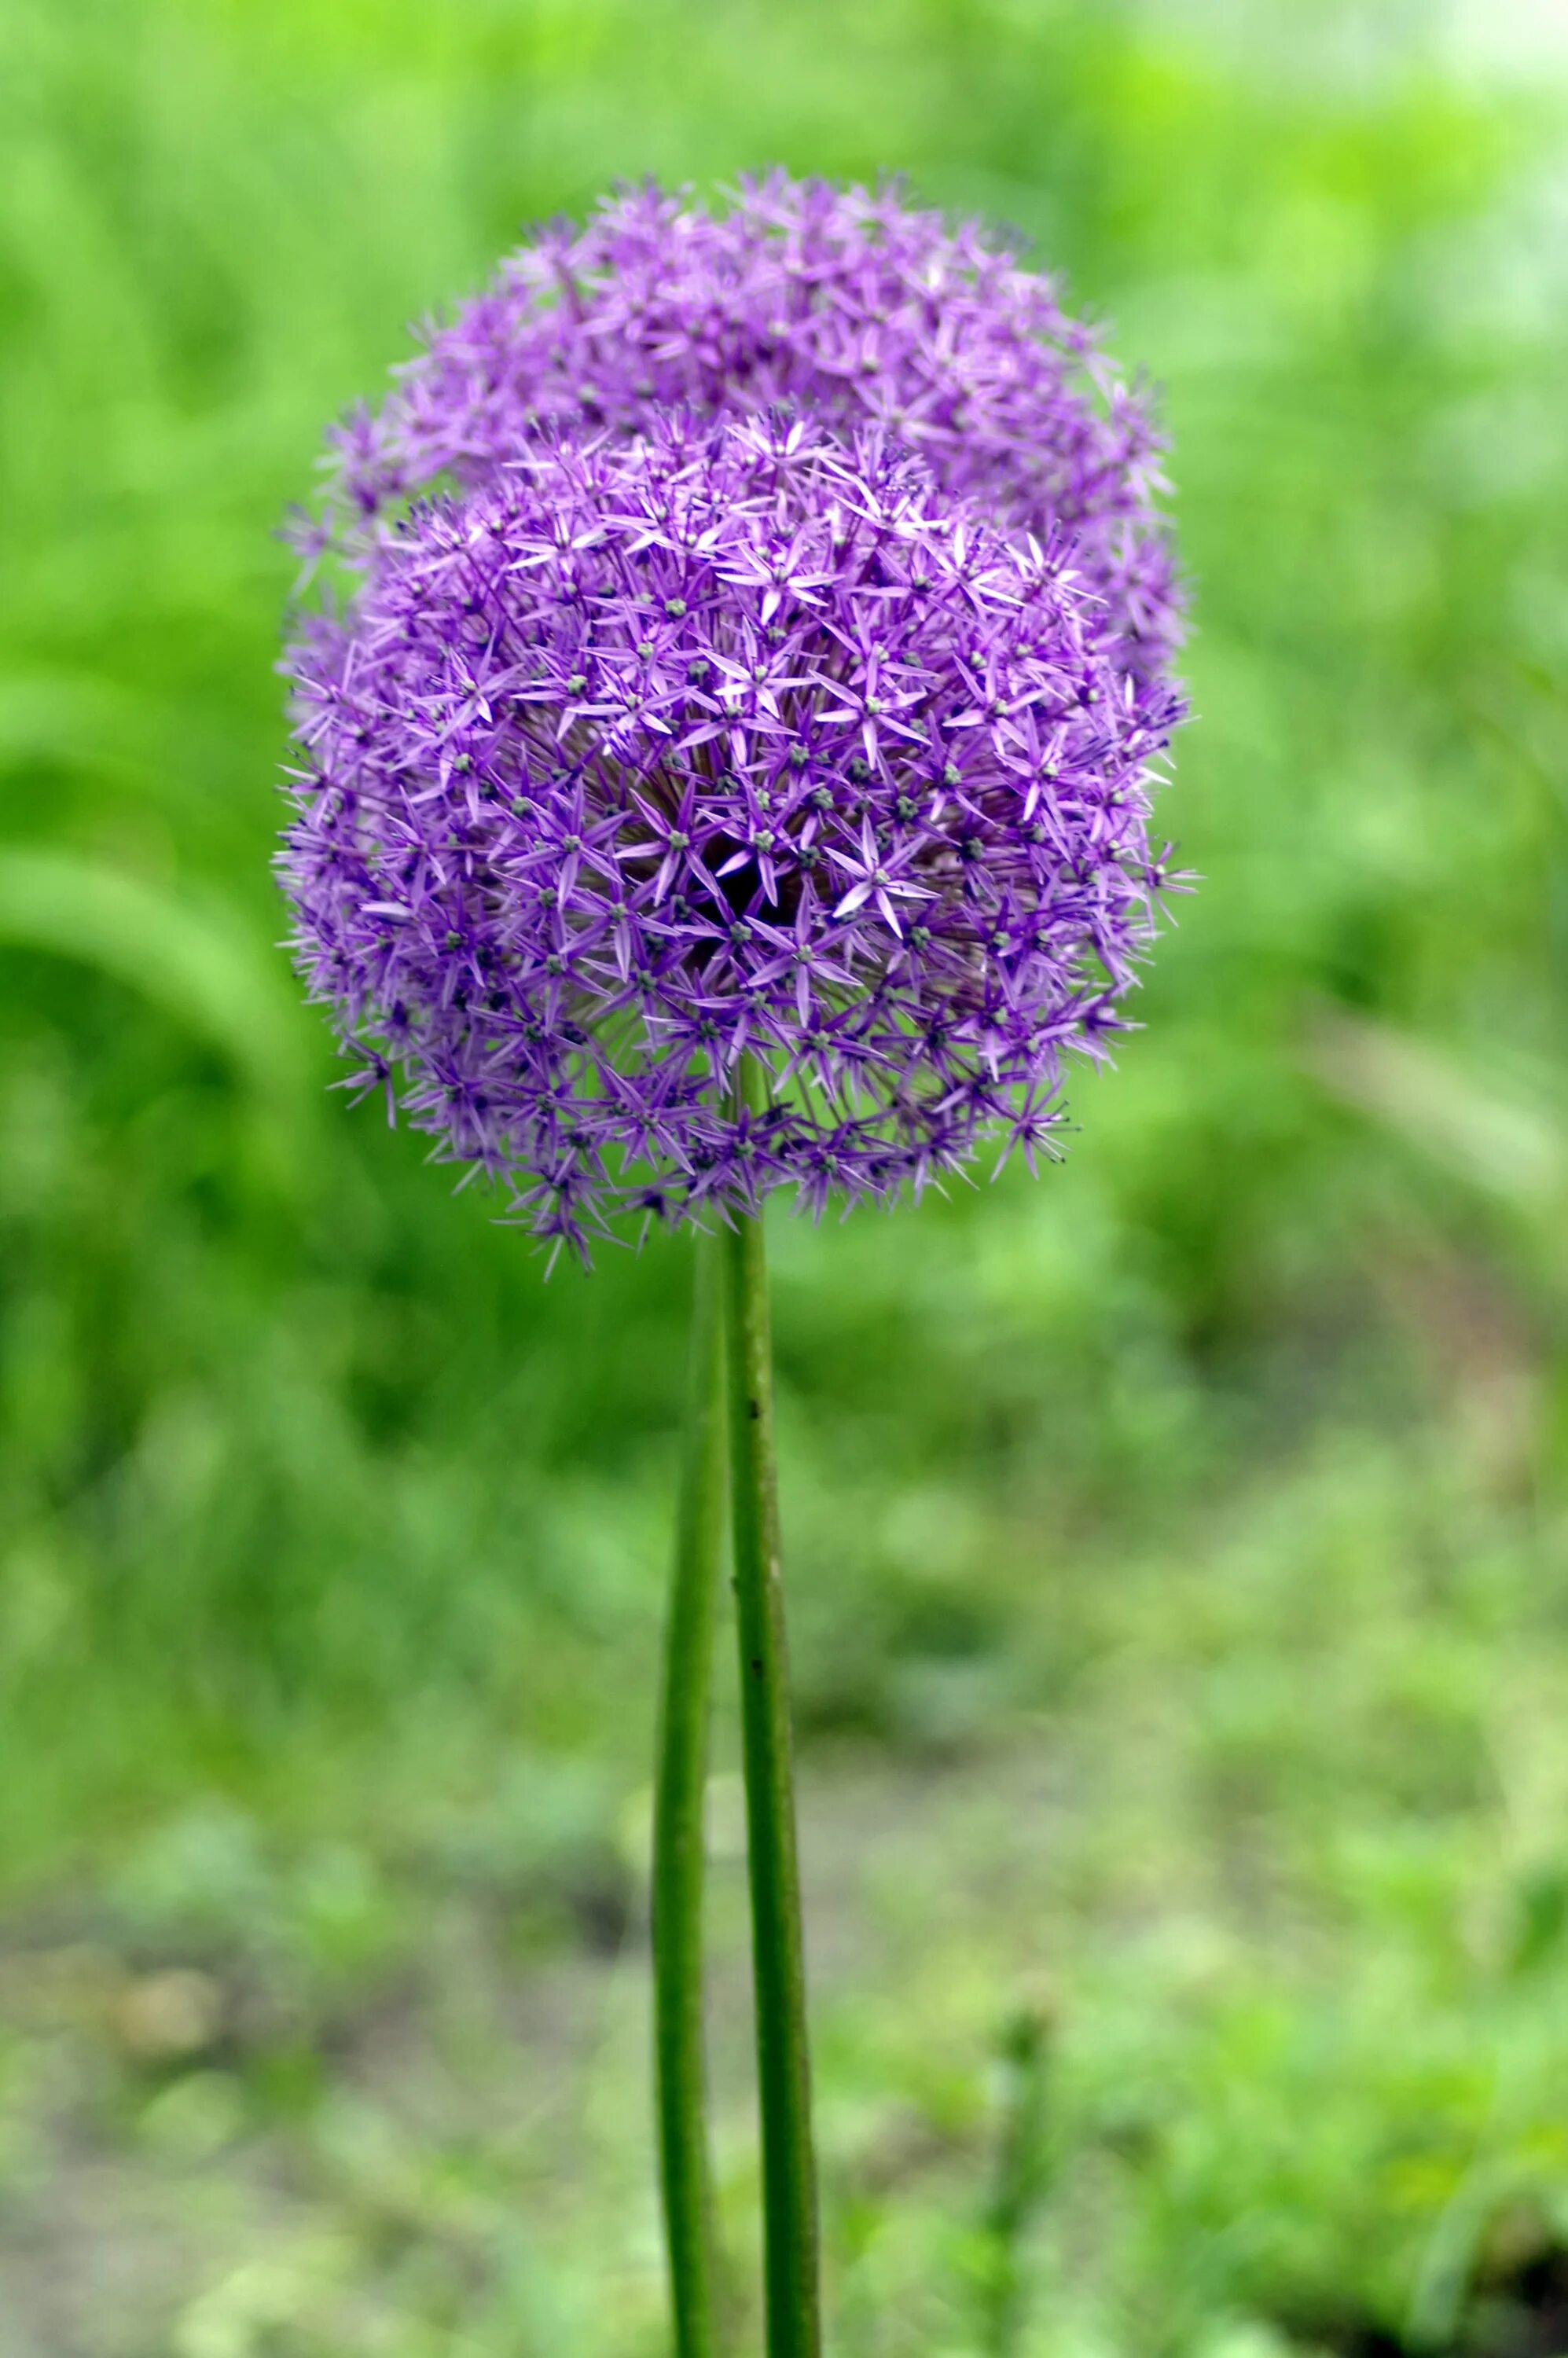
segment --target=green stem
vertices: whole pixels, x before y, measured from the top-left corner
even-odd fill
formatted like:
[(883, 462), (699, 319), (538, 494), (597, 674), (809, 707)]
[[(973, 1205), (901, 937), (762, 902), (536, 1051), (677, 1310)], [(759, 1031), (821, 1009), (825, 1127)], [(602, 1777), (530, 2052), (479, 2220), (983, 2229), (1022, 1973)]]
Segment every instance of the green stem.
[[(812, 2140), (803, 1937), (796, 1847), (787, 1670), (780, 1564), (767, 1277), (762, 1218), (738, 1215), (725, 1239), (734, 1531), (734, 1578), (741, 1676), (761, 2116), (767, 2358), (817, 2358), (820, 2347), (817, 2211)], [(766, 1075), (747, 1057), (737, 1092), (737, 1109), (762, 1109), (767, 1101)]]
[(677, 1510), (677, 1532), (665, 1652), (654, 1819), (652, 1899), (657, 2099), (661, 2171), (676, 2358), (714, 2358), (718, 2349), (711, 2179), (707, 2142), (702, 1960), (705, 1800), (716, 1601), (725, 1518), (725, 1422), (721, 1244), (718, 1236), (697, 1238), (687, 1436)]
[(1001, 2134), (995, 2182), (985, 2222), (989, 2245), (983, 2346), (992, 2358), (1012, 2358), (1024, 2320), (1024, 2238), (1048, 2191), (1047, 2081), (1051, 2017), (1046, 2006), (1038, 2003), (1022, 2005), (1006, 2027), (1000, 2045), (1003, 2069)]

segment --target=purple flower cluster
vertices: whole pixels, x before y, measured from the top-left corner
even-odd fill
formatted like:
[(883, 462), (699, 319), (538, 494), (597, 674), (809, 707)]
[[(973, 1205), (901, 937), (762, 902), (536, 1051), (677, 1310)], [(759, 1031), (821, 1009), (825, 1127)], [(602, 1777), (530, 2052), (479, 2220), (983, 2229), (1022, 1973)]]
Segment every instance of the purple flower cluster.
[(896, 189), (844, 190), (777, 174), (743, 185), (722, 219), (649, 187), (606, 200), (581, 232), (568, 223), (542, 232), (505, 262), (494, 285), (429, 337), (379, 415), (360, 409), (337, 434), (337, 489), (344, 515), (367, 519), (439, 480), (470, 490), (492, 481), (543, 424), (635, 435), (660, 406), (730, 413), (793, 404), (842, 433), (874, 425), (923, 458), (943, 493), (970, 499), (1001, 528), (1072, 535), (1077, 571), (1121, 667), (1153, 676), (1173, 650), (1178, 611), (1167, 532), (1156, 507), (1162, 445), (1144, 405), (1103, 361), (1088, 328), (1063, 314), (1048, 279), (1022, 267), (974, 222), (949, 232), (937, 213), (911, 209)]
[[(752, 193), (740, 231), (649, 197), (623, 200), (576, 243), (544, 243), (414, 366), (384, 418), (349, 430), (343, 465), (363, 522), (337, 539), (357, 569), (347, 610), (306, 617), (291, 651), (300, 761), (284, 869), (302, 966), (362, 1063), (451, 1154), (511, 1182), (519, 1215), (541, 1238), (581, 1250), (627, 1209), (671, 1221), (754, 1205), (785, 1183), (807, 1204), (893, 1194), (966, 1163), (987, 1130), (1030, 1153), (1059, 1125), (1063, 1051), (1102, 1052), (1170, 882), (1148, 841), (1149, 786), (1181, 708), (1158, 660), (1174, 628), (1165, 558), (1141, 474), (1150, 439), (1126, 403), (1099, 411), (1062, 376), (1069, 337), (1040, 281), (887, 200), (772, 183)], [(1053, 432), (1007, 471), (1003, 427), (1033, 400)], [(889, 382), (838, 366), (844, 352), (887, 358)], [(1056, 515), (1048, 483), (1072, 479), (1079, 503)], [(757, 1104), (738, 1085), (746, 1058), (766, 1083)], [(438, 472), (457, 488), (403, 504)], [(934, 393), (945, 370), (970, 407)], [(1090, 452), (1112, 486), (1096, 504)]]

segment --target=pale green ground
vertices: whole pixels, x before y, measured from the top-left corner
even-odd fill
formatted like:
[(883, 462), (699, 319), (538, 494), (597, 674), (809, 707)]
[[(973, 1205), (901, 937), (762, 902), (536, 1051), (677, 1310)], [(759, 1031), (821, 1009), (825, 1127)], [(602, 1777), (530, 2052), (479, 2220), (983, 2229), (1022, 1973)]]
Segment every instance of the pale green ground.
[[(904, 166), (931, 200), (1015, 222), (1164, 386), (1197, 625), (1172, 827), (1206, 884), (1162, 955), (1119, 1075), (1080, 1087), (1068, 1165), (893, 1219), (774, 1230), (786, 1498), (836, 2358), (953, 2358), (987, 2350), (1000, 2036), (1022, 2006), (1050, 2021), (1042, 2196), (1023, 2241), (1017, 2358), (1276, 2358), (1287, 2347), (1561, 2354), (1568, 2331), (1487, 2317), (1487, 2288), (1568, 2233), (1568, 1564), (1564, 1560), (1568, 624), (1568, 111), (1552, 11), (809, 0), (798, 6), (15, 0), (0, 18), (0, 2354), (27, 2358), (650, 2358), (665, 2346), (649, 2165), (642, 1915), (647, 1758), (688, 1265), (679, 1244), (554, 1281), (403, 1139), (323, 1093), (332, 1062), (271, 946), (280, 509), (308, 484), (323, 420), (378, 382), (411, 317), (475, 282), (524, 222), (644, 168), (705, 184), (768, 158), (846, 175)], [(742, 2252), (753, 2210), (731, 1728), (715, 1791), (716, 2042), (725, 2208)]]

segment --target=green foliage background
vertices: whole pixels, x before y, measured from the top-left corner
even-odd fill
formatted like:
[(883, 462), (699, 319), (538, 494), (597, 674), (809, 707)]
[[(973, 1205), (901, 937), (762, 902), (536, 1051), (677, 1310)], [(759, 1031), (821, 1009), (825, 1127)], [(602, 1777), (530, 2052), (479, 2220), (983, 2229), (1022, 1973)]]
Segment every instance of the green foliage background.
[[(1163, 389), (1195, 622), (1171, 826), (1202, 875), (1114, 1080), (1085, 1080), (1067, 1166), (897, 1218), (774, 1224), (788, 1535), (837, 2350), (843, 2357), (1267, 2358), (1289, 2347), (1559, 2350), (1510, 2331), (1498, 2289), (1568, 2234), (1568, 62), (1560, 21), (1512, 8), (1299, 0), (13, 0), (0, 12), (0, 2303), (15, 2358), (532, 2358), (662, 2348), (640, 1967), (647, 1757), (689, 1257), (679, 1242), (549, 1284), (473, 1193), (328, 1092), (327, 1043), (296, 1000), (269, 876), (287, 562), (273, 526), (308, 484), (325, 423), (407, 349), (406, 322), (476, 283), (525, 222), (654, 171), (703, 189), (773, 158), (843, 177), (903, 171), (1033, 240)], [(714, 1789), (719, 2160), (741, 2255), (753, 2198), (730, 1735)], [(1013, 2242), (999, 2237), (997, 2041), (1022, 2005), (1047, 2027), (1044, 2140)]]

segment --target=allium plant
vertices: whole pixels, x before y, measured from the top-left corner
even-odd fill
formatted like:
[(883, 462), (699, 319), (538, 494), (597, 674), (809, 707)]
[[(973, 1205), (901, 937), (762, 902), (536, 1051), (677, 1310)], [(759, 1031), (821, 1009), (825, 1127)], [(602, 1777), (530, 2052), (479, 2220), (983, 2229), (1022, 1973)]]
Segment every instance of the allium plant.
[(341, 429), (325, 516), (304, 537), (333, 558), (347, 595), (302, 612), (290, 651), (298, 757), (283, 869), (302, 972), (332, 1011), (360, 1087), (377, 1087), (451, 1159), (487, 1173), (552, 1257), (658, 1224), (698, 1230), (692, 1409), (665, 1659), (653, 1876), (661, 2160), (678, 2351), (691, 2358), (717, 2347), (701, 2034), (702, 1810), (715, 1596), (723, 1541), (726, 1392), (757, 1996), (769, 2353), (801, 2358), (817, 2348), (816, 2223), (777, 1530), (762, 1205), (781, 1185), (808, 1210), (919, 1193), (981, 1148), (1054, 1151), (1066, 1056), (1103, 1057), (1173, 880), (1149, 832), (1151, 790), (1181, 706), (1166, 673), (1178, 620), (1149, 418), (1038, 278), (970, 226), (952, 233), (898, 198), (773, 178), (748, 187), (722, 221), (650, 190), (609, 202), (585, 232), (541, 234), (406, 368), (384, 408)]

